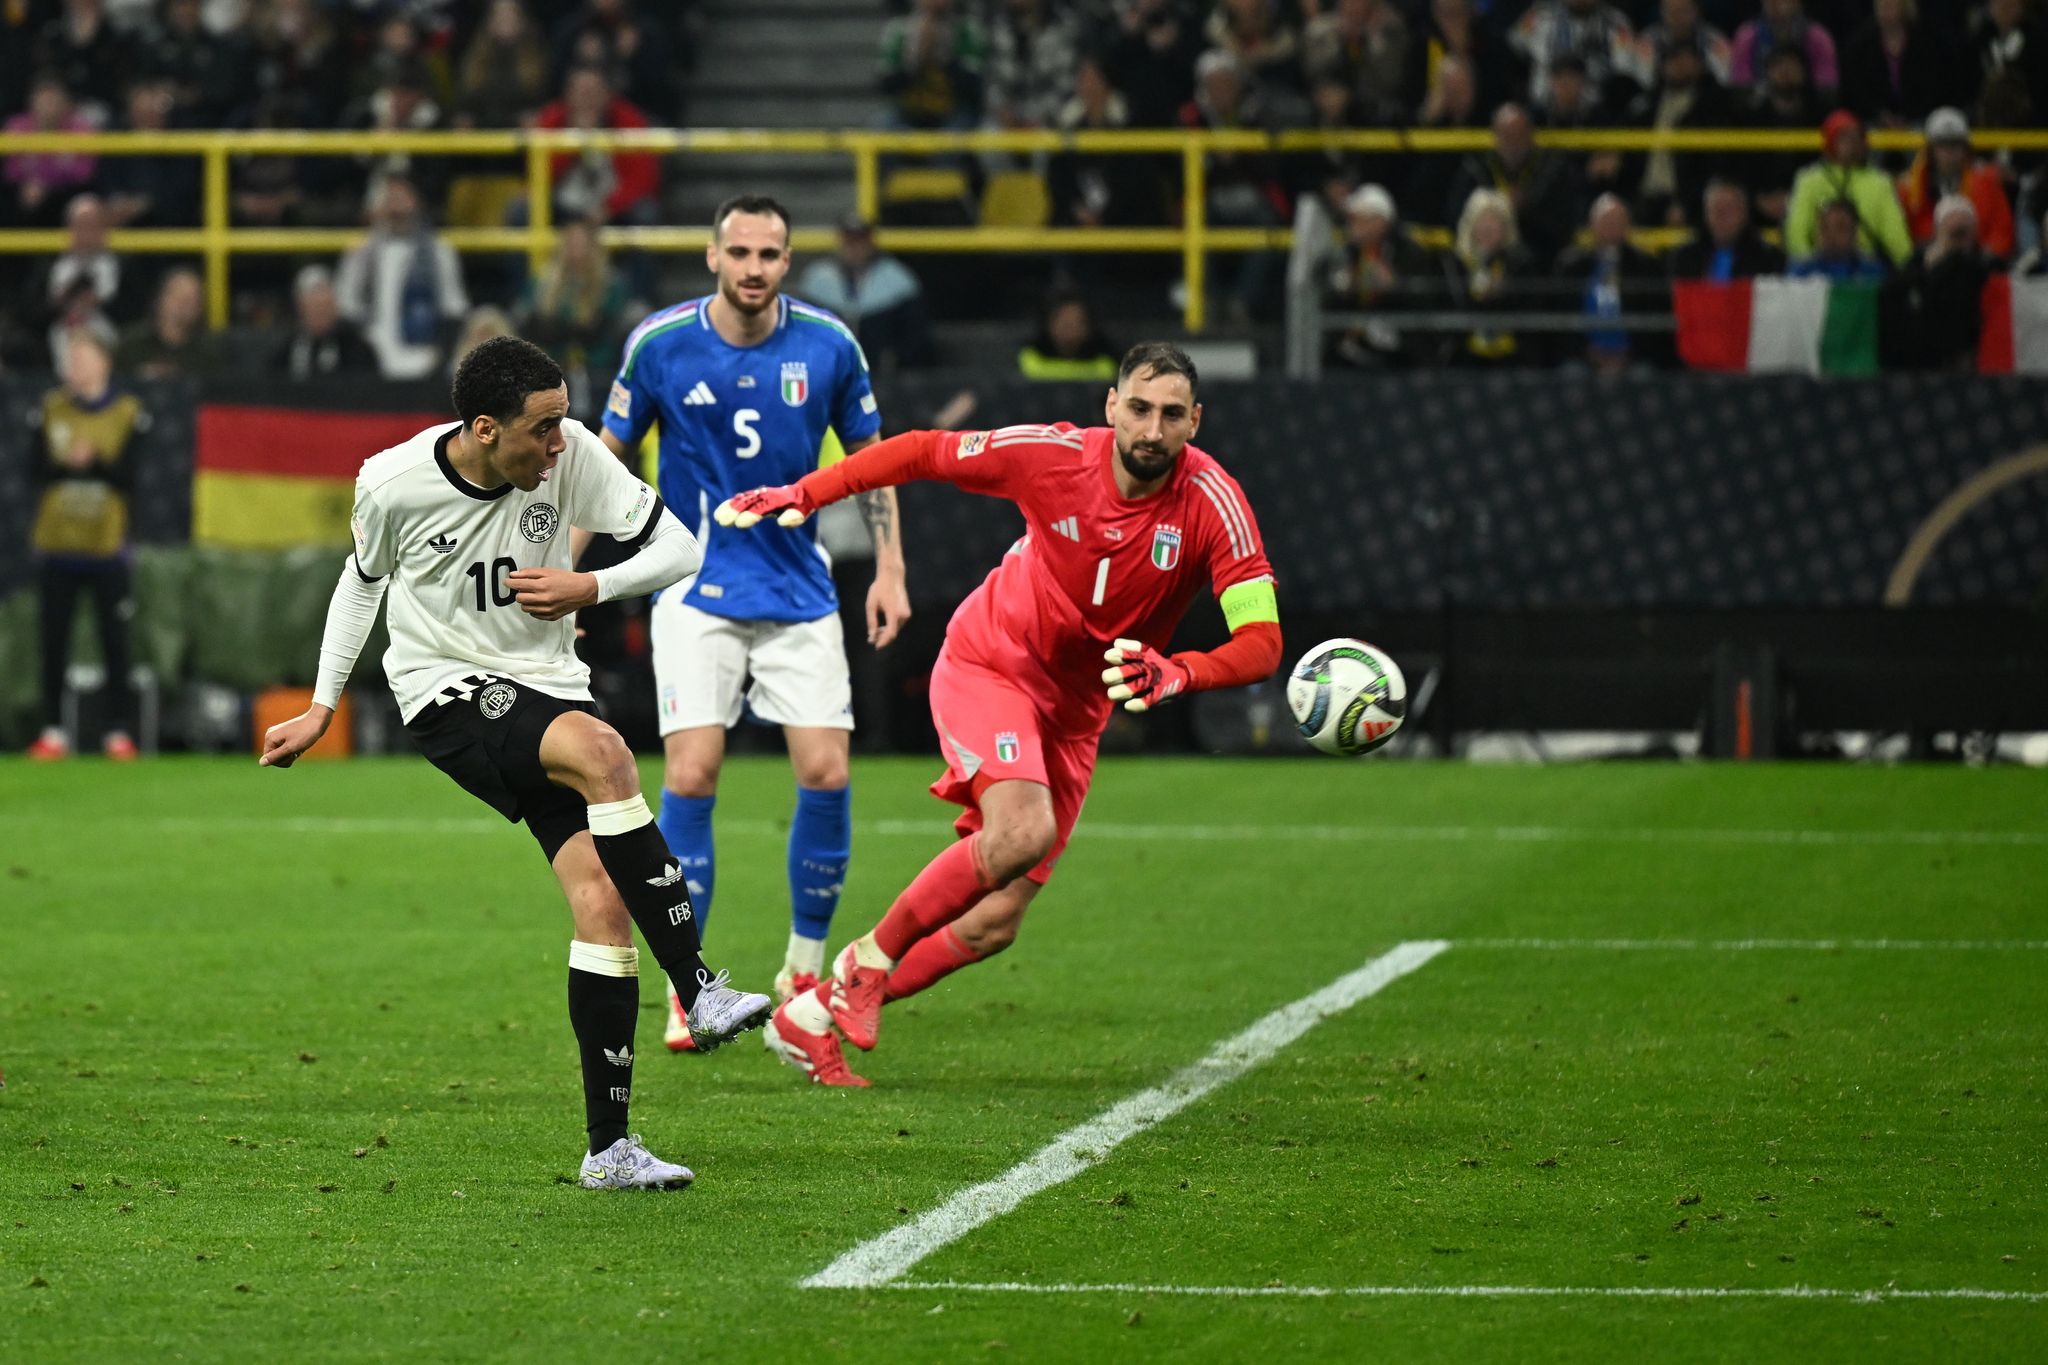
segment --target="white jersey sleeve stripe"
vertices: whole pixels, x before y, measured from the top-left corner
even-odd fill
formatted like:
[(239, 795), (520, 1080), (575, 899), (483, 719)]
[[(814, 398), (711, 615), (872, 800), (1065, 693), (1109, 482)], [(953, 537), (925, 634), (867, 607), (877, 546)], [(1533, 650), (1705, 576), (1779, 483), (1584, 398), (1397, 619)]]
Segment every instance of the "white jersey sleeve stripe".
[(1029, 442), (1038, 443), (1055, 443), (1078, 449), (1083, 445), (1085, 434), (1078, 430), (1064, 433), (1054, 426), (1043, 424), (1025, 424), (995, 429), (992, 433), (989, 443), (991, 448), (1008, 444)]
[(1199, 477), (1218, 492), (1222, 499), (1224, 507), (1234, 523), (1245, 547), (1245, 553), (1249, 554), (1256, 549), (1256, 538), (1252, 531), (1249, 517), (1236, 489), (1220, 472), (1210, 469), (1202, 471)]
[(1246, 552), (1235, 523), (1226, 510), (1217, 492), (1205, 481), (1197, 477), (1192, 482), (1211, 503), (1225, 531), (1230, 543), (1233, 557), (1243, 558)]
[(989, 443), (989, 448), (994, 449), (1012, 445), (1029, 444), (1046, 444), (1057, 445), (1076, 451), (1083, 449), (1084, 442), (1077, 435), (1071, 439), (1066, 435), (1055, 432), (1044, 435), (1024, 435), (993, 438)]
[(1242, 559), (1252, 553), (1254, 543), (1249, 531), (1249, 527), (1227, 486), (1211, 476), (1208, 470), (1196, 474), (1193, 480), (1214, 505), (1227, 530), (1234, 555)]
[(1217, 473), (1214, 481), (1225, 492), (1227, 504), (1236, 516), (1250, 553), (1259, 553), (1259, 539), (1241, 490), (1224, 475)]

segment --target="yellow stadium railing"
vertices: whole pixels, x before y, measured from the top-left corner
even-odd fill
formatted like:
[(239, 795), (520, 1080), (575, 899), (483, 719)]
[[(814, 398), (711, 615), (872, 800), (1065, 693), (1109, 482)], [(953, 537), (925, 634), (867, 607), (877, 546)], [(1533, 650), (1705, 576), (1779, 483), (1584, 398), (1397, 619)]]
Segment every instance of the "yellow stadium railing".
[[(229, 262), (236, 255), (259, 253), (340, 253), (361, 239), (361, 229), (282, 229), (235, 227), (230, 220), (230, 160), (247, 155), (349, 156), (391, 154), (521, 157), (531, 217), (525, 228), (450, 228), (442, 234), (458, 252), (524, 252), (538, 269), (555, 245), (549, 189), (552, 155), (585, 149), (696, 155), (837, 153), (852, 158), (854, 207), (872, 221), (881, 215), (883, 158), (985, 152), (1179, 156), (1182, 170), (1182, 224), (1155, 228), (882, 228), (879, 245), (903, 253), (952, 252), (1022, 253), (1111, 252), (1180, 254), (1187, 288), (1184, 323), (1191, 332), (1203, 328), (1206, 261), (1209, 253), (1285, 250), (1293, 243), (1291, 229), (1210, 228), (1205, 218), (1208, 157), (1223, 152), (1303, 153), (1326, 150), (1396, 153), (1453, 153), (1484, 150), (1491, 142), (1485, 130), (1186, 131), (1181, 130), (920, 132), (817, 130), (652, 129), (610, 133), (532, 132), (351, 133), (276, 131), (145, 133), (0, 133), (0, 157), (22, 152), (195, 156), (203, 160), (203, 224), (195, 229), (139, 229), (113, 232), (110, 243), (117, 252), (197, 254), (204, 262), (210, 320), (223, 326), (229, 317)], [(1731, 130), (1591, 130), (1540, 133), (1538, 144), (1564, 151), (1819, 152), (1818, 132)], [(606, 244), (662, 252), (701, 251), (709, 229), (693, 227), (607, 227)], [(65, 233), (57, 230), (0, 230), (0, 254), (56, 254), (65, 249)], [(2048, 130), (1987, 130), (1972, 135), (1977, 147), (2048, 151)], [(1877, 150), (1917, 150), (1918, 133), (1876, 131), (1869, 140)], [(796, 250), (829, 250), (832, 232), (814, 227), (793, 233)]]

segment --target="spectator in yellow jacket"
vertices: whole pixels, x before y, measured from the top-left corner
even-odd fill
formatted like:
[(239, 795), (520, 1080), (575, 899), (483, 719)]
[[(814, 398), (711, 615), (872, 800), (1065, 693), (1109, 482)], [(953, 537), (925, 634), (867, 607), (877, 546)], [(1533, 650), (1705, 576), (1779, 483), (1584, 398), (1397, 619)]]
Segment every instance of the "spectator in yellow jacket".
[(1820, 213), (1824, 205), (1841, 199), (1853, 206), (1859, 223), (1859, 242), (1867, 253), (1884, 257), (1895, 268), (1904, 264), (1913, 251), (1913, 244), (1893, 181), (1887, 174), (1867, 165), (1867, 143), (1862, 123), (1846, 110), (1836, 110), (1822, 124), (1823, 158), (1802, 170), (1795, 179), (1785, 225), (1787, 254), (1796, 259), (1812, 254), (1816, 246)]

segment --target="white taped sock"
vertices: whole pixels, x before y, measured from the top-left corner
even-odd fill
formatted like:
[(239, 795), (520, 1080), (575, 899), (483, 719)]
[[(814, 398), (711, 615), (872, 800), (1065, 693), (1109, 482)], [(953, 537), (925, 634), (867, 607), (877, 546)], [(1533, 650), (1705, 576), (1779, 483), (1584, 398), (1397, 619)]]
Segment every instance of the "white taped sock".
[(626, 978), (638, 978), (638, 947), (601, 945), (572, 940), (570, 947), (569, 962), (570, 968), (598, 975)]
[(588, 826), (594, 837), (614, 836), (628, 833), (654, 821), (643, 796), (637, 794), (623, 800), (589, 805), (587, 809)]

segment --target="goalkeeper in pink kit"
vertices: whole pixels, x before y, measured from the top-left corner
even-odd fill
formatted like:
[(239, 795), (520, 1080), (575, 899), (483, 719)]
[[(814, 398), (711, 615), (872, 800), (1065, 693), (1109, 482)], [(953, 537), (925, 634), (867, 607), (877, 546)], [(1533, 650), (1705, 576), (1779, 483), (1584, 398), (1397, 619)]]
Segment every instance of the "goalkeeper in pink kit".
[[(874, 1047), (882, 1008), (1010, 945), (1029, 904), (1049, 878), (1078, 818), (1092, 777), (1099, 737), (1115, 702), (1140, 712), (1187, 692), (1242, 685), (1271, 676), (1282, 656), (1273, 578), (1251, 511), (1237, 484), (1212, 457), (1188, 444), (1201, 423), (1195, 366), (1177, 346), (1145, 342), (1127, 353), (1106, 403), (1107, 427), (1021, 426), (974, 432), (914, 431), (887, 440), (790, 485), (741, 493), (715, 509), (720, 524), (746, 528), (768, 518), (793, 526), (830, 501), (913, 480), (941, 480), (1018, 505), (1028, 530), (953, 617), (929, 684), (930, 705), (948, 769), (931, 790), (965, 808), (955, 825), (961, 837), (927, 865), (872, 930), (843, 949), (828, 980), (784, 1003), (765, 1032), (771, 1050), (821, 1084), (865, 1086), (846, 1066), (840, 1035), (864, 1050)], [(1233, 637), (1207, 652), (1160, 653), (1205, 580), (1212, 585)]]

